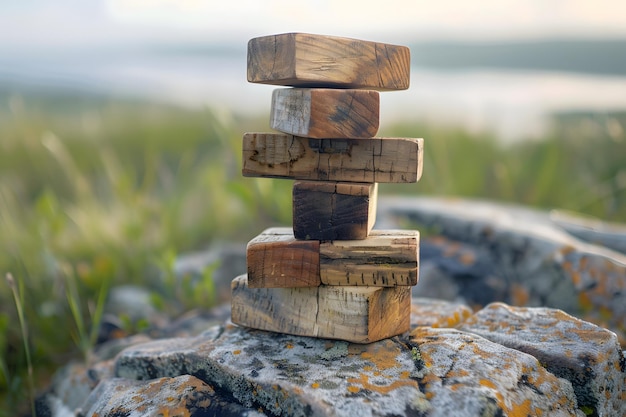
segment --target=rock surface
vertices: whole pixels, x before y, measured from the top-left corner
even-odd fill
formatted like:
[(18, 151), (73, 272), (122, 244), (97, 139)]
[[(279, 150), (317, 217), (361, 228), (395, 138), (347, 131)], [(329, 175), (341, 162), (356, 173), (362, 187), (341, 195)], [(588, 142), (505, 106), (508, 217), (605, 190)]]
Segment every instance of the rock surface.
[(625, 364), (621, 349), (613, 333), (587, 322), (575, 318), (559, 310), (511, 307), (501, 303), (494, 303), (481, 310), (460, 325), (459, 329), (479, 335), (491, 341), (533, 356), (550, 372), (558, 377), (569, 380), (572, 384), (580, 407), (585, 409), (592, 410), (599, 415), (621, 415), (626, 411), (624, 402), (625, 388), (624, 372)]
[(626, 255), (601, 244), (618, 249), (626, 247), (626, 227), (619, 225), (609, 225), (599, 222), (587, 223), (583, 234), (580, 225), (571, 218), (518, 206), (452, 198), (418, 198), (388, 197), (379, 200), (377, 227), (395, 227), (409, 223), (426, 235), (430, 233), (434, 237), (422, 239), (420, 280), (413, 293), (418, 296), (434, 296), (450, 300), (462, 300), (475, 308), (493, 301), (501, 301), (520, 306), (544, 306), (557, 308), (617, 332), (622, 345), (626, 346)]
[[(426, 198), (385, 198), (380, 198), (377, 228), (414, 226), (422, 232), (420, 281), (413, 291), (410, 333), (367, 345), (284, 335), (239, 327), (231, 324), (229, 304), (207, 311), (191, 311), (175, 320), (154, 312), (144, 296), (136, 317), (151, 324), (142, 334), (125, 336), (115, 324), (116, 311), (134, 311), (124, 288), (110, 300), (100, 340), (89, 363), (72, 363), (58, 371), (48, 391), (37, 400), (37, 416), (208, 416), (298, 416), (302, 415), (367, 416), (626, 416), (626, 360), (620, 344), (626, 342), (626, 255), (622, 254), (626, 237), (620, 225), (591, 226), (563, 217), (517, 207), (474, 201)], [(176, 275), (201, 278), (205, 271), (226, 256), (214, 276), (220, 300), (229, 298), (230, 280), (246, 269), (245, 245), (180, 257), (175, 266)]]
[[(147, 341), (143, 338), (128, 341), (129, 346), (114, 357), (107, 357), (116, 349), (100, 349), (105, 353), (89, 366), (71, 365), (59, 372), (59, 382), (39, 402), (39, 410), (50, 410), (46, 415), (63, 416), (75, 412), (87, 416), (183, 415), (292, 416), (547, 416), (626, 415), (626, 363), (615, 334), (554, 309), (513, 307), (499, 303), (492, 304), (474, 314), (463, 304), (414, 297), (412, 308), (412, 328), (411, 333), (365, 345), (266, 332), (239, 327), (227, 321), (196, 335)], [(205, 319), (199, 314), (197, 329)]]

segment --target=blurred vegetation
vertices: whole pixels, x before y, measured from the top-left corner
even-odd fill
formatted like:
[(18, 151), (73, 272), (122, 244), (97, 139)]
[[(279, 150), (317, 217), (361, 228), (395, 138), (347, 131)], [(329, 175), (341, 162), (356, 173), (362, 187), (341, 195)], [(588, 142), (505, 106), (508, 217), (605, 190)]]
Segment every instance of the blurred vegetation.
[[(243, 131), (268, 131), (266, 119), (247, 119), (210, 109), (190, 110), (160, 104), (82, 96), (0, 94), (0, 328), (0, 409), (11, 415), (28, 412), (33, 385), (43, 389), (55, 368), (82, 354), (86, 356), (95, 339), (108, 289), (115, 285), (133, 283), (147, 287), (161, 298), (160, 308), (168, 308), (167, 301), (185, 308), (210, 306), (211, 299), (174, 300), (194, 292), (173, 290), (171, 265), (177, 254), (205, 247), (219, 240), (246, 241), (269, 225), (291, 224), (291, 181), (241, 177), (241, 136)], [(574, 114), (555, 116), (553, 130), (543, 139), (503, 144), (490, 134), (472, 134), (461, 129), (429, 126), (411, 123), (385, 127), (380, 135), (426, 138), (424, 176), (418, 184), (381, 186), (381, 193), (456, 195), (515, 202), (539, 207), (567, 209), (613, 221), (626, 221), (626, 113), (594, 115)]]

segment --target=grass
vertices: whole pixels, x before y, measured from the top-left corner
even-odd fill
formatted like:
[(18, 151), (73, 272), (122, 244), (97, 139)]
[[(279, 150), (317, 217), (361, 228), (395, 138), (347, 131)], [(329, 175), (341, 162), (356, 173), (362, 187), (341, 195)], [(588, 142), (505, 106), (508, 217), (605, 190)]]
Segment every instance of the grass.
[(626, 112), (597, 114), (580, 113), (554, 115), (551, 131), (541, 139), (525, 140), (504, 144), (488, 133), (476, 135), (460, 129), (425, 126), (410, 124), (392, 126), (387, 132), (393, 136), (413, 136), (417, 134), (425, 138), (424, 173), (419, 183), (414, 186), (387, 185), (380, 187), (383, 192), (430, 194), (475, 197), (523, 204), (546, 209), (555, 208), (569, 210), (608, 221), (626, 222)]
[[(180, 284), (173, 275), (173, 261), (179, 253), (199, 249), (221, 239), (246, 241), (268, 225), (291, 223), (291, 181), (245, 178), (240, 175), (241, 135), (243, 131), (267, 130), (267, 120), (241, 118), (209, 109), (187, 110), (165, 105), (82, 96), (0, 94), (0, 274), (11, 274), (12, 280), (0, 282), (0, 408), (8, 415), (28, 413), (33, 391), (45, 387), (52, 372), (72, 358), (88, 358), (89, 349), (94, 345), (108, 289), (116, 285), (134, 283), (151, 289), (157, 306), (174, 315), (195, 306), (208, 307), (215, 301), (210, 269), (198, 285), (185, 280)], [(417, 185), (381, 185), (381, 193), (426, 194), (468, 196), (516, 202), (544, 208), (563, 208), (614, 221), (626, 221), (626, 114), (572, 114), (556, 116), (553, 131), (541, 140), (525, 141), (505, 145), (489, 134), (477, 135), (452, 127), (437, 127), (408, 123), (385, 127), (380, 134), (426, 138), (424, 177)]]

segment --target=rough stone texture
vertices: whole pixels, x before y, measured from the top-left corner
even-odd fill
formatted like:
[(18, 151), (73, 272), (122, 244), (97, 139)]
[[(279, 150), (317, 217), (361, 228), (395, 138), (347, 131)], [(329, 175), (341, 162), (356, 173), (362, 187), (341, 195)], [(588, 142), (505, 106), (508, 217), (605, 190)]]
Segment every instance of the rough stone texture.
[[(377, 228), (411, 225), (432, 235), (421, 240), (420, 283), (414, 287), (410, 333), (367, 345), (276, 334), (234, 326), (229, 321), (229, 304), (209, 311), (191, 311), (179, 318), (149, 317), (151, 326), (143, 334), (124, 337), (115, 324), (115, 304), (109, 304), (108, 316), (98, 345), (87, 364), (70, 363), (56, 374), (48, 391), (36, 401), (38, 416), (217, 415), (260, 416), (326, 415), (493, 416), (626, 416), (626, 359), (614, 332), (625, 337), (625, 255), (618, 253), (626, 237), (619, 225), (584, 226), (562, 216), (483, 202), (425, 198), (399, 199), (384, 197), (380, 199)], [(227, 299), (232, 278), (246, 271), (245, 244), (227, 251), (230, 255), (216, 272), (216, 287)], [(175, 268), (178, 276), (198, 275), (226, 255), (213, 250), (179, 258)], [(558, 307), (588, 321), (579, 320), (561, 311), (543, 306)], [(491, 301), (543, 308), (519, 308)], [(153, 307), (144, 303), (143, 318)]]
[(162, 378), (149, 381), (136, 381), (120, 378), (113, 378), (105, 380), (96, 387), (83, 404), (83, 409), (76, 414), (83, 416), (123, 416), (130, 417), (149, 416), (153, 417), (176, 416), (206, 416), (211, 415), (260, 417), (264, 414), (221, 399), (209, 385), (192, 376), (184, 375), (171, 378)]
[(499, 344), (535, 356), (548, 371), (559, 377), (569, 380), (572, 384), (580, 407), (591, 410), (598, 415), (614, 416), (626, 414), (625, 394), (626, 380), (626, 363), (615, 335), (609, 331), (570, 316), (562, 311), (542, 308), (527, 308), (511, 307), (501, 303), (494, 303), (479, 311), (462, 324), (459, 329), (474, 333)]
[(461, 303), (457, 303), (434, 299), (413, 297), (412, 301), (411, 310), (411, 328), (422, 326), (427, 326), (435, 328), (450, 327), (455, 327), (472, 315), (472, 310), (466, 305)]
[(584, 416), (583, 412), (578, 409), (572, 386), (569, 382), (550, 373), (532, 356), (494, 343), (475, 335), (451, 329), (435, 329), (427, 327), (418, 327), (411, 333), (412, 341), (419, 349), (418, 357), (428, 373), (419, 381), (429, 402), (432, 415), (443, 416), (461, 415), (482, 416), (496, 416), (500, 415), (513, 416)]
[[(408, 221), (424, 234), (433, 233), (440, 236), (434, 240), (422, 239), (420, 283), (414, 290), (414, 295), (425, 295), (421, 291), (436, 292), (434, 281), (453, 284), (451, 288), (437, 295), (452, 300), (462, 300), (476, 308), (492, 301), (503, 301), (511, 304), (557, 308), (612, 330), (618, 334), (623, 345), (626, 345), (626, 255), (599, 245), (588, 243), (568, 233), (572, 228), (563, 228), (564, 220), (557, 221), (547, 213), (517, 206), (459, 199), (386, 197), (379, 200), (378, 227), (395, 227)], [(626, 242), (626, 235), (621, 235), (624, 226), (613, 225), (612, 242)], [(433, 257), (434, 263), (429, 264), (429, 248)], [(607, 235), (606, 226), (602, 233)]]
[[(626, 416), (626, 363), (615, 334), (554, 309), (512, 307), (499, 303), (490, 305), (474, 314), (464, 304), (414, 297), (411, 313), (412, 329), (410, 333), (366, 345), (273, 333), (236, 326), (227, 321), (196, 335), (148, 341), (144, 336), (111, 341), (112, 346), (96, 351), (91, 365), (70, 365), (59, 372), (49, 393), (38, 401), (40, 415), (67, 416), (78, 410), (85, 416), (185, 415), (288, 416), (538, 416)], [(211, 322), (206, 318), (224, 315), (222, 308), (216, 313), (195, 316), (199, 324), (183, 327), (195, 329)], [(124, 344), (127, 348), (111, 358)]]

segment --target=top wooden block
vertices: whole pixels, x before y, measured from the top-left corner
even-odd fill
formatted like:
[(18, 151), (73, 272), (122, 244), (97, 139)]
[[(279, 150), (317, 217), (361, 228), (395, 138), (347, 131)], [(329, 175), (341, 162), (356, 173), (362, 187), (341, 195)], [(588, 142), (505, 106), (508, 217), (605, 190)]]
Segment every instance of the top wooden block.
[(247, 78), (249, 82), (298, 87), (371, 89), (380, 90), (408, 90), (410, 78), (410, 51), (408, 47), (347, 38), (299, 33), (286, 33), (251, 39), (248, 43), (247, 62)]

